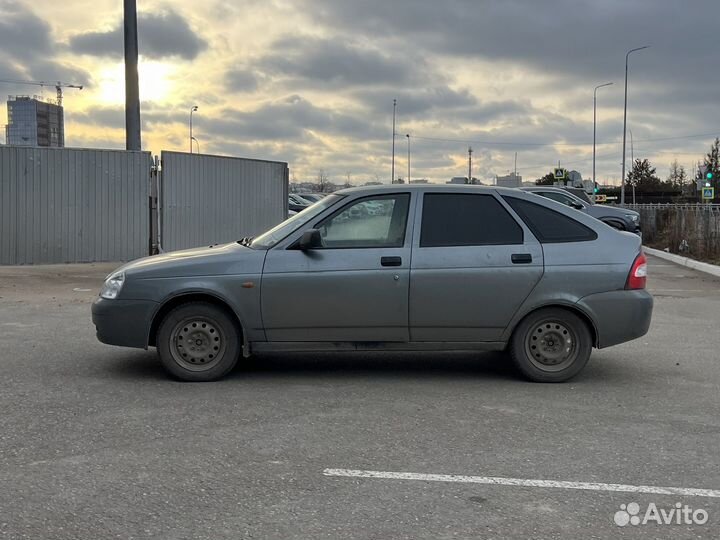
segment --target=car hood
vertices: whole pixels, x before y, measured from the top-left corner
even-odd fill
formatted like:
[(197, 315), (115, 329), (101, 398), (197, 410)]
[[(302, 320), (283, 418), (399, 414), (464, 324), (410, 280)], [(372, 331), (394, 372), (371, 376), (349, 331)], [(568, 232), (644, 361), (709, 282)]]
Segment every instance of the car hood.
[(116, 271), (123, 271), (128, 278), (137, 278), (141, 279), (179, 277), (256, 273), (261, 273), (266, 251), (252, 249), (241, 245), (236, 242), (221, 244), (206, 247), (189, 249), (164, 253), (135, 260), (120, 267)]
[(592, 215), (598, 214), (606, 216), (616, 216), (623, 219), (626, 215), (639, 215), (639, 213), (633, 210), (611, 206), (601, 205), (595, 204), (588, 207), (591, 211)]

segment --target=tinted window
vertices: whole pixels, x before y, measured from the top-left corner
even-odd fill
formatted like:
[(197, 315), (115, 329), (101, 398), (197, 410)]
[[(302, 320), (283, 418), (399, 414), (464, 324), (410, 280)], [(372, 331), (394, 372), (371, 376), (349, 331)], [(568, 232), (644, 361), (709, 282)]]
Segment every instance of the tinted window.
[(567, 195), (555, 192), (534, 192), (542, 196), (556, 201), (569, 206), (574, 202), (577, 202), (573, 198)]
[(491, 195), (469, 194), (429, 193), (424, 195), (420, 247), (484, 245), (506, 245), (523, 243), (523, 232), (521, 227), (503, 207), (501, 203)]
[(503, 197), (506, 201), (524, 221), (541, 243), (556, 243), (586, 241), (596, 240), (597, 235), (593, 230), (573, 219), (553, 210), (531, 202), (513, 197)]
[(320, 231), (324, 248), (336, 248), (401, 247), (404, 243), (409, 201), (409, 194), (399, 194), (390, 196), (370, 197), (352, 202), (316, 226)]

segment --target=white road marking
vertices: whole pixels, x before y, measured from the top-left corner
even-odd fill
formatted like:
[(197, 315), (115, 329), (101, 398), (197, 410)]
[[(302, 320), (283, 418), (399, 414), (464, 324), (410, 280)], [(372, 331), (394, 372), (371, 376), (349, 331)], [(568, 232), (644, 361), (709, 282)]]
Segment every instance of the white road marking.
[(73, 291), (76, 292), (88, 292), (92, 291), (92, 289), (86, 288), (74, 288)]
[(720, 490), (696, 488), (666, 487), (588, 482), (581, 482), (548, 480), (496, 477), (414, 473), (343, 469), (326, 469), (322, 472), (325, 476), (401, 480), (467, 483), (526, 487), (571, 489), (582, 490), (675, 495), (720, 498)]

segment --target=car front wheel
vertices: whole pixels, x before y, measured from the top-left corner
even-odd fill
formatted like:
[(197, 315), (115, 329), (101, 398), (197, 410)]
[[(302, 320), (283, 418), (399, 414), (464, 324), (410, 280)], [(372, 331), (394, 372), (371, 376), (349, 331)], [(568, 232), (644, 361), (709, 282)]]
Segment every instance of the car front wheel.
[(516, 368), (529, 380), (537, 382), (563, 382), (577, 375), (587, 365), (592, 349), (592, 335), (586, 323), (580, 317), (569, 311), (559, 308), (546, 308), (531, 314), (520, 323), (513, 334), (509, 346), (510, 356)]
[(237, 363), (241, 347), (240, 332), (234, 320), (226, 311), (210, 303), (202, 302), (191, 302), (176, 307), (166, 315), (159, 326), (156, 343), (160, 362), (171, 375), (180, 380), (197, 382), (217, 380), (227, 374)]

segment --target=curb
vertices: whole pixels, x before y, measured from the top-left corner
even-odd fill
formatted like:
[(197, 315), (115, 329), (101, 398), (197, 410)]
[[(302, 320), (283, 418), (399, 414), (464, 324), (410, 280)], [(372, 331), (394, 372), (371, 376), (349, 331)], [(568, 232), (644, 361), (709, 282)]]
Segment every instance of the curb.
[(718, 277), (720, 277), (720, 266), (702, 262), (686, 257), (670, 253), (660, 250), (643, 246), (643, 251), (648, 254), (666, 260), (670, 261), (685, 267), (711, 275)]

